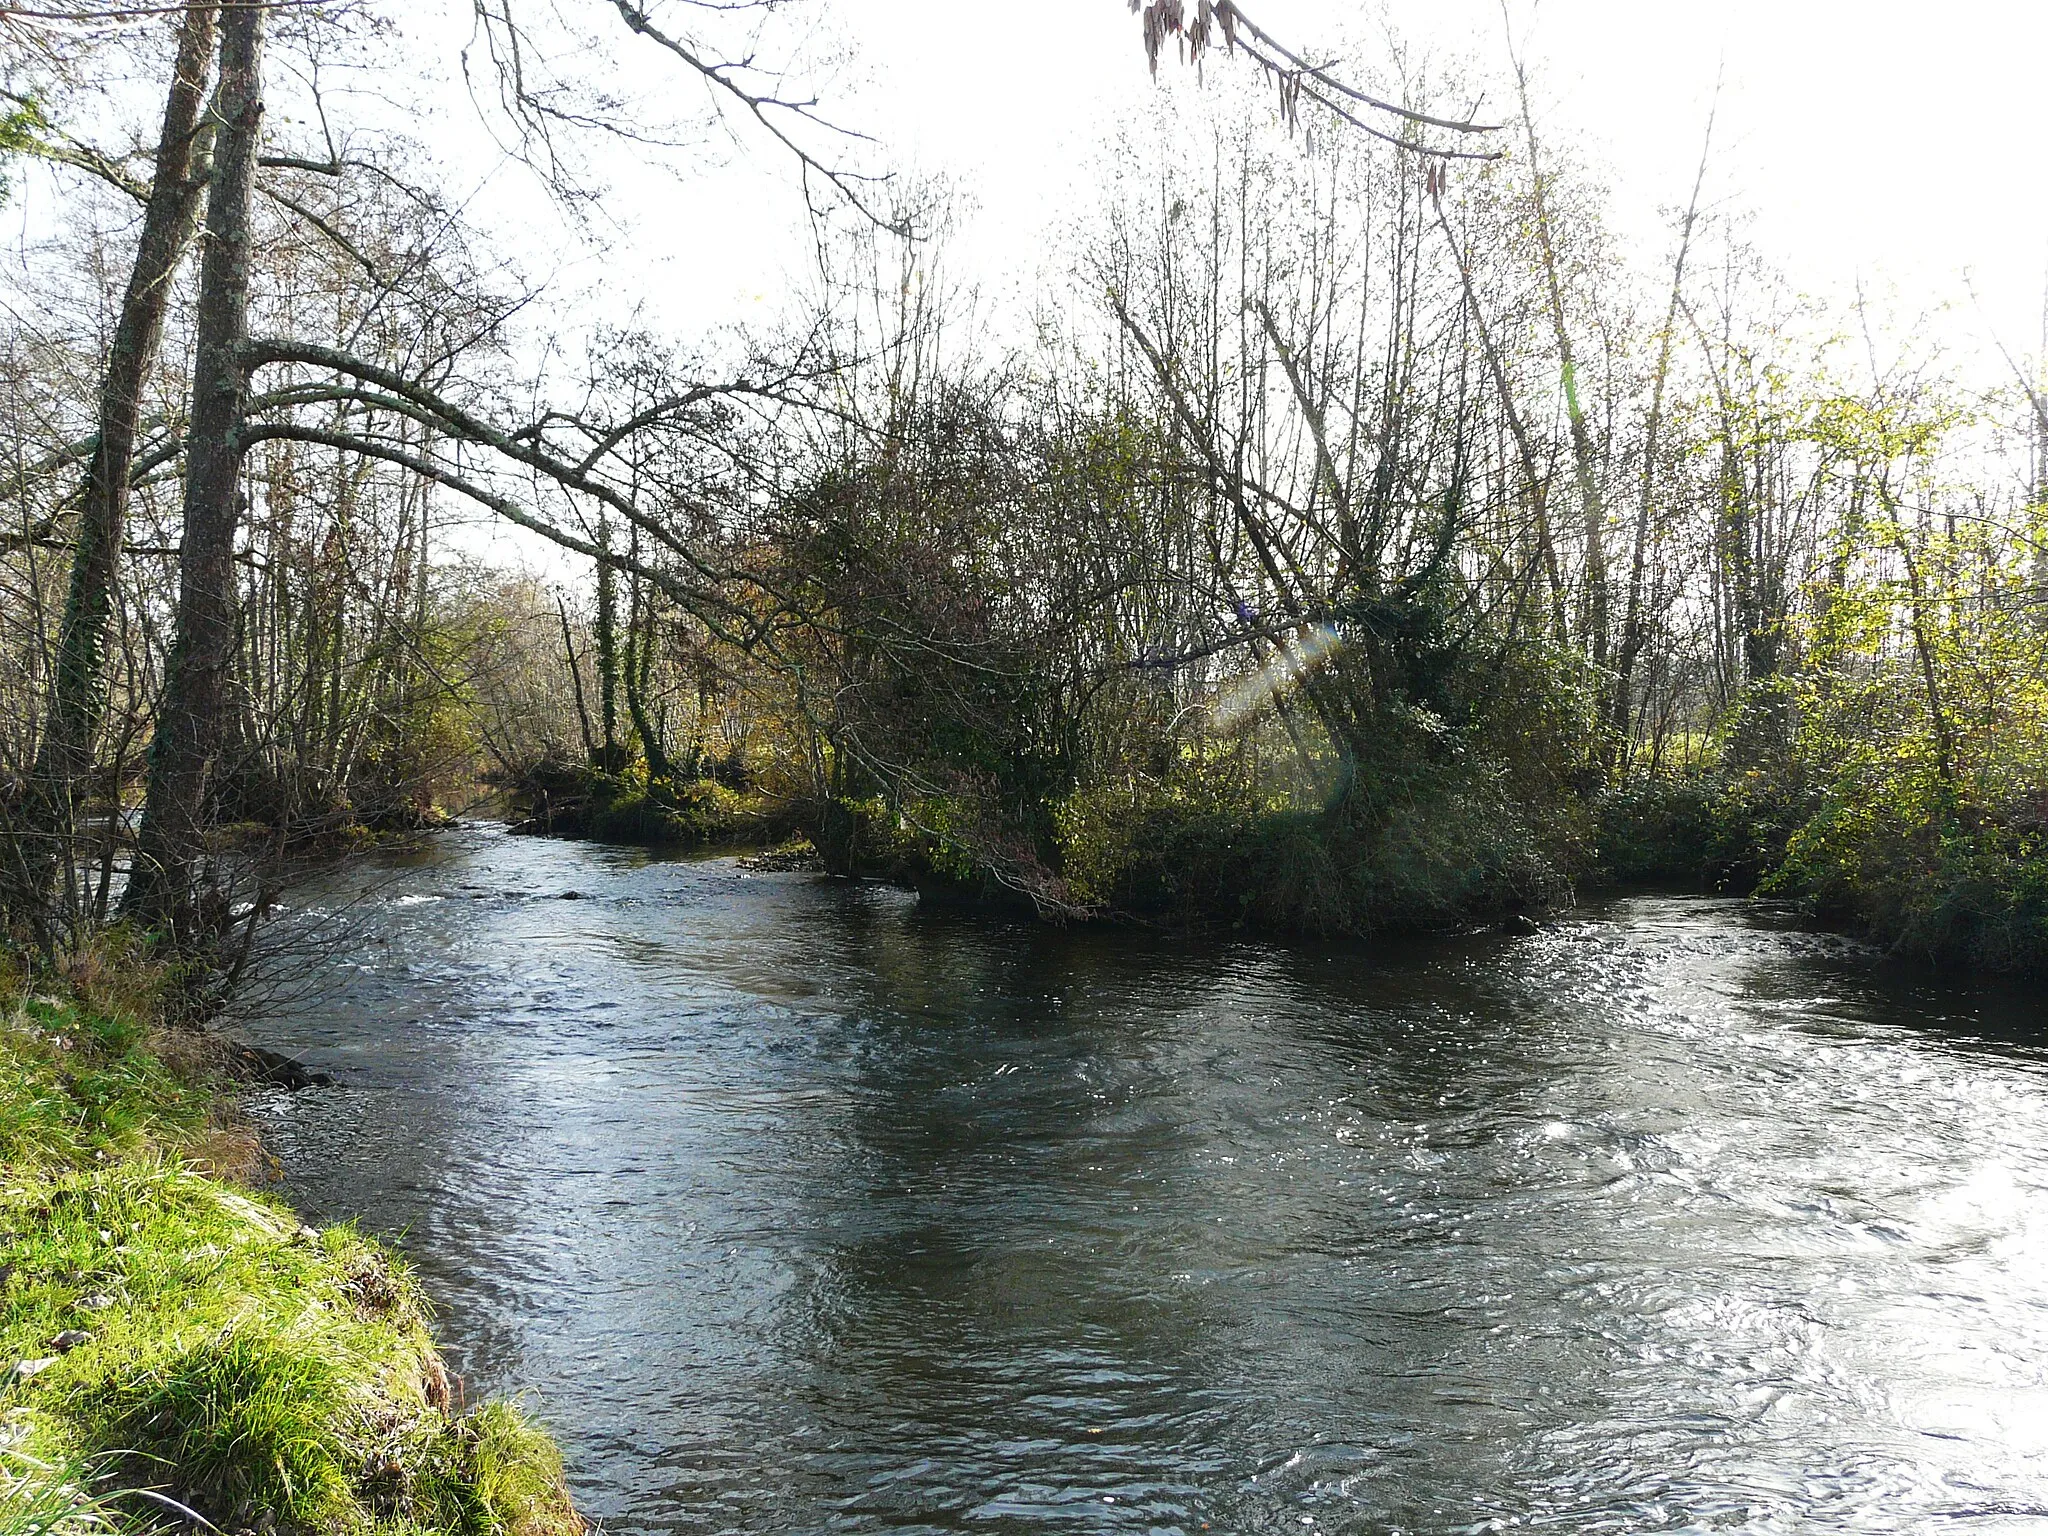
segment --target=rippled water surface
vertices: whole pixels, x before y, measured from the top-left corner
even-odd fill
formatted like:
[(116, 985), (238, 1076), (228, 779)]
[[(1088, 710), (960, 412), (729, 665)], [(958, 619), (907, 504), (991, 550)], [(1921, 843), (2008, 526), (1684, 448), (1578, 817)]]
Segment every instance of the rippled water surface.
[(615, 1531), (1457, 1532), (1491, 1530), (2048, 1531), (2048, 1036), (2033, 998), (1945, 993), (1888, 975), (1852, 946), (1771, 926), (1732, 901), (1638, 898), (1589, 911), (1536, 935), (1400, 947), (1281, 946), (1044, 929), (922, 909), (895, 891), (473, 830), (351, 878), (358, 926), (336, 968), (264, 1037), (339, 1075), (342, 1085), (258, 1104), (292, 1191), (311, 1210), (397, 1235), (424, 1273), (469, 1392), (526, 1392), (564, 1441), (582, 1503)]

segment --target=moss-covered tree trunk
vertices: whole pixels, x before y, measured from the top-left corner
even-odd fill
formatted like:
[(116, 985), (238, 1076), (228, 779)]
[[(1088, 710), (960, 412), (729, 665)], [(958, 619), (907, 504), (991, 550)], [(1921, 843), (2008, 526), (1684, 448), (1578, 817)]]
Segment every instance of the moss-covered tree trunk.
[[(625, 682), (628, 710), (651, 782), (674, 782), (675, 768), (667, 753), (663, 730), (653, 718), (649, 708), (654, 659), (657, 646), (654, 609), (637, 571), (630, 579), (625, 664)], [(634, 531), (631, 553), (636, 566), (639, 558), (638, 530)]]
[(247, 324), (251, 274), (251, 203), (262, 122), (261, 59), (264, 9), (230, 9), (222, 20), (217, 149), (208, 195), (206, 242), (201, 271), (175, 636), (151, 754), (145, 810), (126, 907), (185, 946), (204, 938), (209, 926), (196, 905), (209, 787), (228, 730), (229, 674), (236, 645), (234, 544), (239, 518), (243, 417), (248, 393)]
[(600, 726), (602, 741), (596, 764), (606, 773), (619, 773), (625, 768), (627, 755), (618, 742), (619, 655), (617, 609), (617, 570), (611, 559), (611, 535), (609, 519), (601, 515), (598, 526), (597, 596), (594, 635), (599, 682)]
[(202, 119), (216, 33), (216, 6), (195, 3), (185, 8), (144, 221), (99, 394), (96, 442), (84, 485), (67, 600), (60, 626), (52, 695), (21, 821), (14, 899), (31, 914), (45, 908), (75, 837), (77, 810), (93, 768), (93, 747), (106, 709), (106, 651), (146, 380), (158, 357), (172, 282), (191, 237), (199, 188), (195, 170), (206, 129)]

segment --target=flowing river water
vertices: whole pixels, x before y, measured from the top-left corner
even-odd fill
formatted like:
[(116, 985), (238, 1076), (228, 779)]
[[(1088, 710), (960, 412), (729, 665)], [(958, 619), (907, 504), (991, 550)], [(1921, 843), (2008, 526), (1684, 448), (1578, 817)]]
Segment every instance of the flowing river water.
[(927, 1532), (2048, 1531), (2048, 1012), (2033, 995), (1945, 991), (1724, 899), (1638, 897), (1589, 908), (1537, 933), (1404, 945), (1288, 945), (1048, 928), (926, 909), (893, 890), (511, 835), (480, 825), (362, 868), (305, 899), (331, 912), (353, 897), (347, 941), (256, 1035), (337, 1075), (340, 1085), (255, 1102), (290, 1193), (310, 1212), (393, 1235), (420, 1268), (469, 1395), (522, 1393), (563, 1442), (581, 1504), (614, 1532)]

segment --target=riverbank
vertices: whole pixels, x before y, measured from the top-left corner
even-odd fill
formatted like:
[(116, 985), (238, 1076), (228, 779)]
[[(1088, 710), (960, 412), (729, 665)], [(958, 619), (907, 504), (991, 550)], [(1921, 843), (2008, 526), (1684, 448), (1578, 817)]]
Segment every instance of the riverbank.
[(1398, 828), (1370, 837), (1338, 817), (1298, 811), (1239, 817), (1168, 807), (1112, 806), (1110, 814), (1063, 816), (1055, 846), (1057, 869), (1005, 884), (984, 864), (868, 800), (747, 810), (707, 825), (652, 808), (641, 794), (594, 802), (600, 813), (517, 820), (519, 832), (661, 852), (766, 849), (754, 868), (807, 869), (894, 885), (933, 903), (1105, 925), (1309, 939), (1462, 932), (1498, 925), (1512, 932), (1602, 893), (1657, 891), (1759, 896), (1792, 905), (1811, 923), (1941, 970), (2048, 975), (2048, 827), (1987, 816), (1886, 815), (1877, 807), (1791, 792), (1764, 777), (1691, 773), (1650, 777), (1562, 810), (1538, 831), (1510, 818), (1436, 817), (1422, 835)]
[(0, 1349), (0, 1534), (47, 1530), (66, 1510), (124, 1528), (198, 1516), (222, 1532), (445, 1533), (449, 1536), (574, 1536), (582, 1531), (551, 1439), (506, 1402), (470, 1407), (440, 1361), (419, 1284), (394, 1254), (347, 1226), (315, 1231), (259, 1187), (269, 1160), (236, 1113), (229, 1047), (200, 1033), (158, 1027), (154, 978), (144, 964), (82, 965), (64, 986), (34, 988), (0, 956)]
[(637, 764), (620, 774), (550, 761), (528, 771), (508, 790), (508, 825), (517, 833), (665, 852), (763, 849), (771, 867), (804, 868), (895, 885), (940, 904), (1034, 913), (1056, 919), (1216, 932), (1257, 931), (1280, 937), (1362, 937), (1393, 932), (1452, 932), (1566, 907), (1572, 898), (1570, 874), (1586, 832), (1581, 806), (1541, 820), (1522, 807), (1438, 786), (1417, 805), (1373, 814), (1350, 802), (1323, 810), (1253, 810), (1165, 793), (1071, 794), (1049, 817), (1043, 847), (999, 843), (964, 802), (928, 796), (907, 812), (878, 797), (806, 799), (737, 791), (711, 780), (652, 781)]
[(1775, 775), (1698, 772), (1647, 777), (1610, 794), (1600, 803), (1596, 839), (1599, 873), (1609, 880), (1760, 895), (1793, 902), (1816, 922), (1854, 934), (1895, 955), (1953, 970), (2048, 976), (2048, 801), (2024, 793), (1976, 803), (1957, 794), (1881, 792), (1863, 784), (1830, 784), (1795, 764)]
[(521, 832), (669, 850), (703, 847), (763, 846), (783, 840), (803, 824), (803, 807), (753, 791), (737, 790), (709, 778), (672, 779), (649, 775), (642, 764), (632, 764), (619, 773), (545, 757), (498, 786), (506, 795), (510, 823)]

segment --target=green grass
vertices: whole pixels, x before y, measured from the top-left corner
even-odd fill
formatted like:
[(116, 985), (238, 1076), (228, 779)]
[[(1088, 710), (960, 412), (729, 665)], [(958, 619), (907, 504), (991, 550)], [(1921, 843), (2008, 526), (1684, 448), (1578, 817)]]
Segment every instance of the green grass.
[(15, 1001), (0, 1029), (0, 1163), (7, 1170), (80, 1165), (133, 1153), (167, 1141), (182, 1146), (194, 1143), (209, 1124), (214, 1094), (174, 1073), (161, 1059), (140, 1047), (141, 1031), (134, 1023), (45, 996)]
[(0, 1449), (0, 1536), (105, 1536), (119, 1528), (117, 1513), (112, 1508), (108, 1496), (90, 1491), (90, 1470), (78, 1464), (54, 1465), (17, 1451)]
[(172, 1502), (226, 1530), (559, 1536), (580, 1532), (552, 1441), (505, 1403), (466, 1414), (452, 1398), (416, 1280), (392, 1254), (348, 1227), (314, 1233), (280, 1202), (205, 1172), (248, 1144), (219, 1119), (220, 1098), (189, 1066), (176, 1071), (133, 1021), (52, 996), (0, 1003), (0, 1457), (0, 1536), (160, 1524)]

